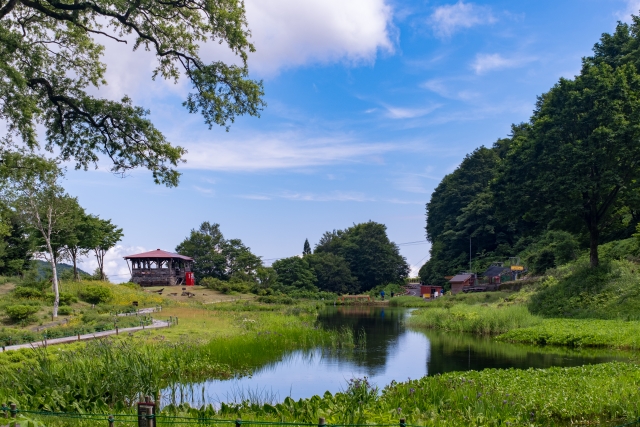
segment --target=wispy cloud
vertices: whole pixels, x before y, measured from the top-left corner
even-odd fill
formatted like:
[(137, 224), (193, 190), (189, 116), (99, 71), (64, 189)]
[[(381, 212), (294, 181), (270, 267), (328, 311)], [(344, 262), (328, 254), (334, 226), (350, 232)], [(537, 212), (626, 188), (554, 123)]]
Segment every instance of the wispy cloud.
[(361, 192), (336, 191), (325, 193), (299, 192), (287, 191), (276, 193), (240, 195), (236, 197), (253, 200), (269, 200), (280, 199), (296, 201), (311, 202), (355, 202), (359, 203), (368, 202), (384, 203), (403, 204), (423, 204), (423, 201), (404, 200), (393, 198), (377, 198), (369, 196)]
[(436, 104), (431, 106), (418, 108), (413, 108), (397, 107), (383, 104), (385, 111), (385, 117), (393, 119), (408, 119), (422, 117), (429, 114), (441, 106)]
[(490, 71), (509, 68), (516, 68), (537, 60), (533, 57), (515, 57), (507, 58), (497, 53), (492, 54), (477, 54), (475, 59), (471, 65), (476, 74), (483, 74)]
[(443, 79), (431, 79), (421, 84), (420, 87), (431, 91), (439, 95), (444, 98), (460, 100), (466, 101), (471, 100), (480, 96), (478, 92), (466, 90), (457, 90), (451, 87), (452, 85)]
[(193, 186), (194, 189), (198, 192), (203, 193), (201, 194), (212, 195), (214, 192), (214, 190), (209, 188), (205, 188), (198, 186)]
[(626, 8), (616, 13), (616, 17), (621, 20), (625, 22), (631, 22), (631, 15), (640, 15), (640, 0), (625, 0)]
[(473, 3), (466, 3), (461, 0), (454, 4), (437, 7), (429, 19), (429, 23), (432, 27), (435, 35), (442, 38), (446, 38), (451, 36), (456, 32), (462, 29), (467, 29), (475, 26), (491, 24), (497, 22), (490, 8), (485, 6), (480, 6)]
[(349, 163), (379, 163), (381, 155), (394, 151), (408, 150), (412, 147), (396, 143), (364, 143), (349, 135), (344, 134), (324, 137), (309, 137), (299, 132), (284, 132), (271, 134), (257, 135), (237, 140), (221, 142), (209, 142), (203, 141), (193, 144), (188, 144), (187, 164), (183, 168), (226, 171), (253, 171), (287, 169)]

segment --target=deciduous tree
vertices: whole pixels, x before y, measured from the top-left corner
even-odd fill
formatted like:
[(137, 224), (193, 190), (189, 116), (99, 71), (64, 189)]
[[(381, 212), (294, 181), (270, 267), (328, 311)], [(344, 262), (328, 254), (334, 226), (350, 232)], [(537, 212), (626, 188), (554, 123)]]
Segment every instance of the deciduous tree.
[[(232, 0), (129, 1), (117, 0), (9, 0), (0, 2), (0, 117), (7, 129), (5, 142), (18, 138), (24, 146), (33, 149), (40, 145), (35, 126), (42, 124), (46, 130), (46, 148), (56, 151), (61, 159), (75, 161), (78, 168), (86, 168), (104, 156), (112, 162), (111, 171), (122, 174), (135, 167), (145, 167), (151, 171), (156, 182), (172, 186), (177, 184), (179, 175), (175, 168), (186, 152), (183, 148), (172, 145), (148, 118), (149, 111), (135, 105), (124, 93), (119, 101), (99, 98), (90, 94), (95, 88), (108, 83), (105, 79), (106, 66), (101, 60), (105, 39), (118, 42), (116, 49), (148, 50), (154, 54), (157, 61), (152, 77), (177, 80), (183, 75), (190, 82), (193, 89), (183, 104), (190, 113), (201, 112), (206, 124), (228, 127), (238, 115), (247, 114), (257, 116), (264, 105), (262, 83), (248, 78), (247, 54), (255, 49), (250, 42), (243, 2)], [(207, 62), (200, 57), (200, 46), (208, 42), (225, 44), (238, 58), (238, 64), (232, 65), (219, 61)]]

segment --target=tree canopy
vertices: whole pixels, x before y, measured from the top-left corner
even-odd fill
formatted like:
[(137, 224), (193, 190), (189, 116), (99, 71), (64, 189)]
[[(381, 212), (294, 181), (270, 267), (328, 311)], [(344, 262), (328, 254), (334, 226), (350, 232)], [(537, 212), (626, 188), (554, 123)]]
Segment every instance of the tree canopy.
[(408, 276), (409, 267), (405, 259), (400, 255), (398, 246), (389, 240), (386, 231), (386, 226), (375, 222), (369, 222), (357, 224), (344, 230), (329, 232), (324, 234), (316, 246), (314, 254), (329, 253), (341, 257), (347, 262), (350, 272), (356, 279), (360, 290), (367, 291), (377, 286), (392, 283), (400, 283)]
[[(247, 114), (257, 116), (264, 105), (262, 83), (248, 78), (247, 54), (255, 49), (250, 42), (243, 2), (232, 0), (130, 1), (114, 0), (8, 0), (0, 4), (0, 116), (7, 128), (3, 151), (10, 151), (15, 138), (24, 147), (35, 149), (40, 145), (36, 127), (39, 123), (45, 126), (46, 149), (57, 152), (62, 160), (75, 162), (78, 168), (86, 168), (104, 156), (112, 162), (111, 171), (120, 174), (138, 166), (151, 170), (155, 182), (177, 186), (179, 174), (175, 169), (186, 152), (182, 147), (172, 145), (148, 118), (149, 111), (136, 105), (124, 93), (119, 102), (91, 95), (92, 89), (108, 83), (105, 79), (106, 66), (101, 60), (106, 39), (117, 41), (120, 49), (147, 50), (154, 53), (157, 61), (152, 77), (177, 80), (182, 76), (187, 78), (193, 89), (183, 104), (190, 113), (201, 112), (206, 124), (228, 127), (238, 115)], [(220, 61), (207, 62), (200, 57), (200, 46), (207, 42), (224, 43), (239, 59), (239, 65), (230, 65)]]
[(260, 258), (252, 253), (250, 249), (242, 243), (240, 239), (225, 239), (218, 223), (203, 222), (198, 229), (191, 230), (190, 235), (176, 247), (176, 252), (194, 258), (194, 273), (198, 282), (205, 277), (209, 277), (224, 280), (229, 280), (233, 277), (244, 279), (248, 276), (255, 276), (257, 268), (263, 266)]

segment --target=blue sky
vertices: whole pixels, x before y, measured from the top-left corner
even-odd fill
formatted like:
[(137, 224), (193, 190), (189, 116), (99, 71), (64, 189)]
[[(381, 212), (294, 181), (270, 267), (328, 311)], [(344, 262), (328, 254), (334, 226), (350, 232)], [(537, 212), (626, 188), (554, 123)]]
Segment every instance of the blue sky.
[[(507, 135), (511, 124), (528, 120), (538, 95), (549, 89), (561, 77), (572, 77), (580, 70), (580, 59), (587, 54), (603, 32), (612, 32), (618, 20), (626, 21), (640, 9), (640, 1), (607, 0), (521, 1), (246, 0), (247, 16), (257, 51), (249, 60), (252, 77), (264, 80), (266, 107), (260, 118), (242, 117), (226, 132), (220, 128), (209, 130), (199, 115), (189, 115), (181, 104), (189, 90), (186, 82), (151, 81), (154, 57), (144, 52), (130, 53), (127, 46), (108, 44), (105, 55), (109, 85), (98, 90), (101, 96), (118, 99), (125, 93), (151, 112), (151, 118), (171, 142), (189, 149), (179, 188), (169, 189), (154, 185), (149, 173), (140, 169), (121, 179), (103, 170), (69, 171), (64, 186), (88, 211), (109, 218), (124, 229), (124, 240), (108, 256), (107, 271), (116, 282), (128, 279), (122, 255), (159, 248), (171, 250), (203, 221), (218, 222), (227, 238), (239, 238), (268, 263), (273, 259), (300, 254), (306, 237), (314, 246), (323, 232), (370, 220), (387, 224), (390, 238), (397, 243), (424, 241), (425, 204), (443, 176), (453, 171), (467, 153)], [(429, 244), (401, 245), (401, 252), (416, 271), (428, 257)], [(214, 43), (202, 47), (202, 57), (208, 60), (235, 60), (225, 48)], [(96, 267), (90, 258), (83, 265), (88, 271)]]

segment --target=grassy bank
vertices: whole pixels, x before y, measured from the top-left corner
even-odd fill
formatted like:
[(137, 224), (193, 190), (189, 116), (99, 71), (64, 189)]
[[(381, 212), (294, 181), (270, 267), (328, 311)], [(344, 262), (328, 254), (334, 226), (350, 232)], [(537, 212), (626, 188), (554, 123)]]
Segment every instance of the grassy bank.
[[(166, 408), (161, 414), (183, 416), (234, 419), (286, 422), (300, 422), (317, 423), (318, 417), (325, 417), (328, 424), (357, 424), (372, 423), (397, 424), (400, 417), (406, 418), (408, 424), (430, 426), (564, 426), (576, 424), (594, 424), (617, 425), (640, 416), (640, 369), (635, 364), (607, 363), (573, 368), (555, 368), (540, 370), (486, 370), (479, 372), (451, 373), (391, 384), (378, 393), (376, 388), (364, 381), (351, 381), (349, 387), (343, 392), (294, 401), (289, 398), (278, 404), (265, 404), (247, 403), (236, 405), (224, 405), (217, 411), (211, 407), (192, 409), (185, 406)], [(68, 424), (52, 418), (46, 425), (50, 426), (77, 425), (96, 425), (76, 420)], [(125, 427), (132, 424), (120, 423)], [(180, 420), (172, 420), (180, 425)]]
[(465, 332), (486, 335), (496, 335), (520, 328), (533, 326), (540, 323), (542, 319), (529, 313), (526, 307), (518, 305), (512, 305), (501, 307), (485, 305), (471, 305), (461, 304), (446, 308), (437, 306), (416, 310), (407, 321), (408, 326), (438, 329), (454, 332)]
[(585, 319), (546, 319), (534, 326), (514, 329), (496, 338), (501, 341), (540, 345), (556, 345), (576, 347), (604, 347), (635, 350), (640, 349), (640, 322), (632, 321)]
[(4, 380), (0, 386), (0, 401), (13, 401), (28, 409), (46, 408), (67, 411), (101, 411), (111, 407), (128, 407), (142, 394), (154, 395), (162, 389), (173, 384), (217, 378), (227, 378), (250, 373), (252, 369), (279, 360), (286, 352), (320, 346), (327, 348), (352, 348), (357, 344), (351, 331), (326, 331), (315, 327), (315, 314), (304, 310), (294, 314), (283, 311), (255, 312), (218, 311), (189, 307), (175, 307), (167, 309), (164, 315), (179, 315), (179, 325), (168, 329), (141, 332), (134, 335), (121, 335), (115, 338), (35, 350), (23, 350), (0, 353), (0, 375)]

